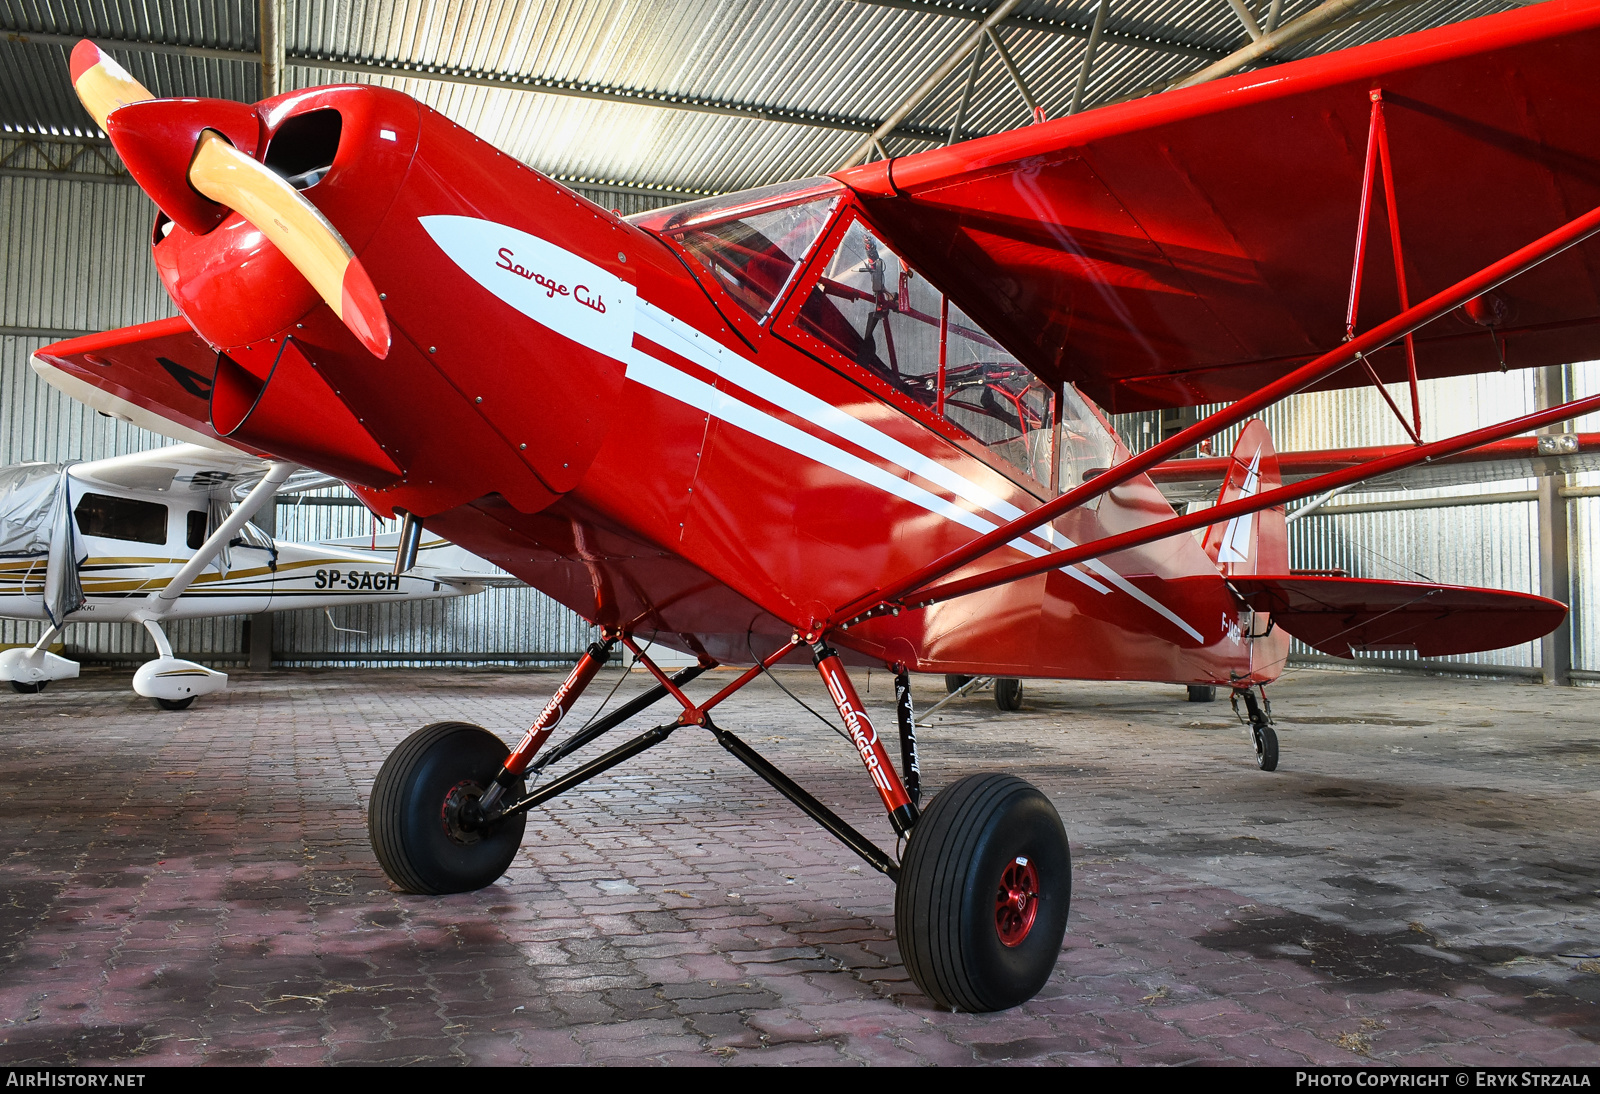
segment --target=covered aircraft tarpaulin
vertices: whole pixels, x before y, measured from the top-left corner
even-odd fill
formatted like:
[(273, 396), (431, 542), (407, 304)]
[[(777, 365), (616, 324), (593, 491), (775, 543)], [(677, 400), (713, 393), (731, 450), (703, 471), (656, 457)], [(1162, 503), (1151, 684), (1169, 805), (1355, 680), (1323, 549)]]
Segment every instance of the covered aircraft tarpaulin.
[(66, 617), (85, 603), (77, 567), (85, 555), (77, 541), (77, 529), (72, 511), (71, 480), (67, 465), (51, 463), (27, 463), (0, 470), (0, 557), (24, 558), (41, 557), (46, 560), (44, 611), (53, 624), (60, 625)]
[(39, 462), (0, 468), (0, 558), (21, 558), (47, 555), (50, 546), (51, 516), (60, 488), (64, 465)]

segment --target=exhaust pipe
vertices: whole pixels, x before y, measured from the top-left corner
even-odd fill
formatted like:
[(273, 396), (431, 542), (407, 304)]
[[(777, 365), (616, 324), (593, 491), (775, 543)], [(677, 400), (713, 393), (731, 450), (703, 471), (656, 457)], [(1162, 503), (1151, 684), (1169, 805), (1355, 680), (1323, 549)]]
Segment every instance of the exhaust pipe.
[(403, 523), (398, 544), (393, 574), (399, 576), (410, 570), (415, 566), (423, 528), (423, 519), (418, 517), (413, 513), (397, 510), (403, 514)]

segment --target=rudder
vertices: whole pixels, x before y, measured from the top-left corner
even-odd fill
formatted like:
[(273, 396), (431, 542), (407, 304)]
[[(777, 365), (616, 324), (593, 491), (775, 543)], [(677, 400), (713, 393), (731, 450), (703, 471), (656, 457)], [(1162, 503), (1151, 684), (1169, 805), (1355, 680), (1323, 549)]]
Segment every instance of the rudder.
[[(1224, 575), (1242, 577), (1263, 574), (1287, 574), (1289, 570), (1286, 516), (1280, 507), (1240, 516), (1208, 527), (1202, 541), (1203, 548)], [(1217, 499), (1219, 505), (1276, 489), (1281, 483), (1277, 454), (1268, 429), (1260, 419), (1252, 419), (1246, 423), (1233, 449), (1228, 469)]]

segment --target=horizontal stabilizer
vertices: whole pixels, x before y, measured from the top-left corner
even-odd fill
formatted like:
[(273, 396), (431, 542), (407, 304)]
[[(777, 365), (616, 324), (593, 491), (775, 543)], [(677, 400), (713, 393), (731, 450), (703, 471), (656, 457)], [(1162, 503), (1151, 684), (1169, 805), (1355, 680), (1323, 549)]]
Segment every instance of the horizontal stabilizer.
[(1270, 613), (1273, 621), (1290, 634), (1324, 653), (1348, 659), (1361, 652), (1403, 650), (1426, 656), (1459, 655), (1509, 647), (1541, 638), (1561, 624), (1568, 609), (1557, 601), (1529, 594), (1469, 587), (1347, 577), (1257, 576), (1231, 579), (1230, 584), (1253, 611)]

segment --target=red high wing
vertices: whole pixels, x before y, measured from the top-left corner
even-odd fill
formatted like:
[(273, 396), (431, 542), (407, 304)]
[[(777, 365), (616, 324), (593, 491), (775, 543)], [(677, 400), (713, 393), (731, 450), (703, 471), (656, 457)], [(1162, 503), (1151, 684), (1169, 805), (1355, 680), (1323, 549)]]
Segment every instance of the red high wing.
[[(1337, 344), (1343, 332), (1373, 88), (1383, 93), (1411, 297), (1418, 300), (1600, 203), (1600, 2), (1553, 0), (1537, 6), (1383, 42), (838, 174), (862, 195), (880, 229), (946, 286), (964, 307), (1040, 374), (1072, 380), (1108, 409), (1119, 412), (1235, 399)], [(1500, 369), (1576, 361), (1600, 353), (1600, 271), (1575, 250), (1500, 288), (1476, 311), (1493, 329), (1457, 313), (1419, 331), (1416, 352), (1423, 377)], [(1400, 311), (1382, 208), (1374, 218), (1357, 330)], [(1373, 358), (1387, 381), (1405, 377), (1403, 352), (1395, 346)], [(1346, 386), (1367, 382), (1352, 368), (1319, 386)]]

